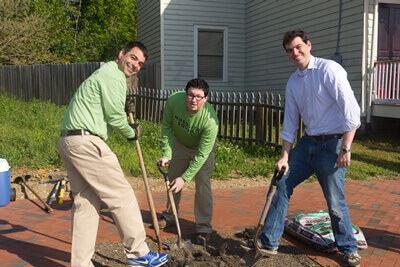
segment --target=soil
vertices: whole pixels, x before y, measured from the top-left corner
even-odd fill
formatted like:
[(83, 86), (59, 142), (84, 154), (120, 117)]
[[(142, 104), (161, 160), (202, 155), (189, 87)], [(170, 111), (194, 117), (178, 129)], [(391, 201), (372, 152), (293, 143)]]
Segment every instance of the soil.
[[(164, 240), (165, 250), (171, 257), (169, 261), (165, 266), (171, 266), (178, 267), (182, 266), (205, 267), (212, 267), (217, 266), (221, 267), (248, 266), (319, 266), (301, 251), (294, 246), (282, 240), (277, 254), (269, 257), (263, 257), (256, 261), (254, 259), (256, 255), (254, 251), (246, 252), (240, 245), (240, 241), (244, 239), (248, 239), (252, 237), (252, 230), (246, 229), (242, 232), (238, 233), (213, 233), (209, 241), (203, 246), (194, 244), (194, 240), (186, 239), (184, 241), (185, 246), (180, 249), (176, 249), (177, 238)], [(22, 168), (17, 170), (13, 170), (11, 181), (14, 181), (17, 176), (23, 177), (27, 180), (27, 184), (43, 199), (46, 199), (57, 181), (66, 177), (66, 171), (55, 169), (51, 170), (47, 169), (39, 169), (34, 171)], [(96, 245), (96, 252), (93, 261), (96, 266), (126, 266), (126, 260), (123, 247), (120, 243), (104, 243)], [(248, 178), (240, 178), (235, 178), (235, 183), (230, 180), (212, 180), (212, 189), (218, 189), (244, 187), (265, 186), (269, 184), (269, 179), (264, 177)], [(28, 189), (21, 185), (12, 183), (12, 185), (16, 190), (16, 199), (35, 199), (36, 197)], [(152, 192), (161, 192), (165, 191), (165, 185), (163, 179), (150, 179), (149, 180)], [(139, 177), (126, 177), (135, 190), (144, 190), (144, 185), (143, 180)], [(152, 239), (146, 239), (151, 250), (157, 251), (157, 244)], [(189, 189), (194, 189), (194, 183), (190, 183), (185, 186)]]
[[(167, 245), (164, 251), (170, 255), (170, 260), (163, 266), (178, 267), (220, 267), (253, 266), (257, 267), (266, 266), (320, 266), (295, 247), (282, 240), (279, 250), (277, 255), (268, 256), (257, 258), (254, 251), (246, 251), (240, 246), (240, 242), (243, 238), (250, 237), (246, 234), (253, 232), (247, 229), (241, 233), (229, 234), (213, 233), (205, 246), (195, 244), (190, 240), (183, 240), (184, 246), (178, 250), (176, 244), (176, 239), (172, 239), (166, 240)], [(123, 246), (119, 243), (104, 243), (96, 245), (96, 251), (93, 260), (96, 267), (103, 266), (126, 266)], [(151, 250), (157, 251), (157, 244), (148, 239), (147, 242)], [(167, 247), (176, 247), (171, 250)]]

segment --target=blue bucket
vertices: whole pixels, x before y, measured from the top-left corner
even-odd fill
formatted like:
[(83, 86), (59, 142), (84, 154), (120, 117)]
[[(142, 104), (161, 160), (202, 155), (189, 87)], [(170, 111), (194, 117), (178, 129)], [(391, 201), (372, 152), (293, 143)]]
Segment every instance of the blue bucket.
[(10, 168), (8, 162), (4, 159), (0, 159), (0, 206), (6, 206), (10, 201), (10, 194), (11, 190), (10, 179), (10, 174), (9, 170)]

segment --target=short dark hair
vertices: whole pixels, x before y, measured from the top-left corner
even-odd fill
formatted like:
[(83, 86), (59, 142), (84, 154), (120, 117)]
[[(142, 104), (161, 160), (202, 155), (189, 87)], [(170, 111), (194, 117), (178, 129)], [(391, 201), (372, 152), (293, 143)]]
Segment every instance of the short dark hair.
[(199, 78), (195, 78), (195, 79), (190, 80), (187, 84), (185, 88), (186, 93), (190, 87), (202, 89), (203, 91), (205, 96), (207, 96), (209, 92), (209, 87), (208, 83), (204, 80)]
[(307, 33), (302, 30), (293, 30), (285, 33), (283, 38), (282, 45), (285, 50), (286, 50), (286, 45), (287, 45), (292, 42), (293, 39), (297, 37), (300, 37), (304, 43), (308, 43), (309, 39), (307, 35)]
[[(147, 61), (148, 57), (148, 51), (145, 45), (139, 41), (133, 41), (126, 43), (123, 49), (126, 54), (128, 52), (135, 47), (139, 48), (143, 53), (144, 56)], [(119, 55), (119, 52), (118, 53)], [(118, 58), (118, 55), (117, 56)]]

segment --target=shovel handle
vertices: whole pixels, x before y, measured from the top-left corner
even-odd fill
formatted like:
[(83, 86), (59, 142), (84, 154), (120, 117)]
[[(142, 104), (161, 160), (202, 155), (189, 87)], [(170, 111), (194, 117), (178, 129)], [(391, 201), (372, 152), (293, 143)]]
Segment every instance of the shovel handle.
[(285, 168), (281, 168), (280, 170), (276, 169), (275, 170), (268, 191), (265, 204), (256, 229), (254, 237), (254, 245), (257, 251), (261, 250), (260, 249), (258, 245), (258, 239), (261, 231), (265, 223), (266, 217), (268, 213), (271, 204), (276, 191), (277, 182), (281, 179), (285, 172)]
[(180, 226), (177, 209), (172, 191), (169, 190), (169, 182), (166, 182), (167, 190), (168, 197), (170, 202), (172, 211), (174, 218), (177, 232), (178, 238), (178, 247), (181, 248), (182, 248), (182, 238)]
[[(142, 174), (145, 187), (146, 194), (151, 214), (153, 224), (157, 240), (159, 253), (160, 252), (162, 252), (162, 244), (160, 230), (157, 219), (155, 207), (147, 175), (144, 162), (143, 156), (138, 138), (136, 141), (135, 139), (136, 150), (139, 161)], [(132, 113), (128, 113), (130, 123), (134, 125), (135, 121)]]
[(43, 201), (39, 195), (25, 182), (22, 184), (31, 191), (41, 203), (45, 206), (44, 210), (49, 213), (52, 213), (53, 211), (53, 210), (47, 203)]
[(159, 161), (158, 160), (157, 165), (158, 169), (163, 176), (165, 181), (165, 182), (169, 181), (169, 179), (167, 175), (167, 171), (168, 173), (167, 169), (168, 167), (169, 169), (170, 165), (168, 162), (165, 166), (161, 166), (161, 162)]
[(177, 244), (180, 249), (183, 246), (181, 232), (179, 221), (178, 214), (174, 198), (173, 193), (170, 189), (170, 182), (168, 177), (167, 174), (166, 168), (170, 168), (170, 164), (168, 164), (164, 167), (161, 166), (161, 162), (159, 161), (158, 160), (157, 165), (157, 166), (159, 170), (163, 175), (166, 187), (168, 199), (170, 203), (176, 226), (178, 238), (178, 244)]

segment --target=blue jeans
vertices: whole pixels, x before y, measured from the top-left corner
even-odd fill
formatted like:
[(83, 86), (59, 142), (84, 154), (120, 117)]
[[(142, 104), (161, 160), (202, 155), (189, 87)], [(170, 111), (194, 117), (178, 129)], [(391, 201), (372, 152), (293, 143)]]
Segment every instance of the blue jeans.
[(277, 190), (270, 207), (260, 239), (265, 246), (271, 248), (278, 248), (279, 242), (284, 230), (284, 220), (287, 212), (289, 200), (295, 187), (307, 179), (312, 175), (315, 174), (322, 189), (328, 208), (336, 244), (339, 250), (344, 253), (348, 253), (357, 251), (357, 247), (355, 238), (353, 234), (352, 225), (344, 193), (344, 185), (346, 168), (338, 168), (336, 165), (336, 160), (340, 150), (342, 141), (341, 139), (332, 139), (325, 141), (317, 141), (304, 136), (289, 154), (289, 170), (278, 183)]

